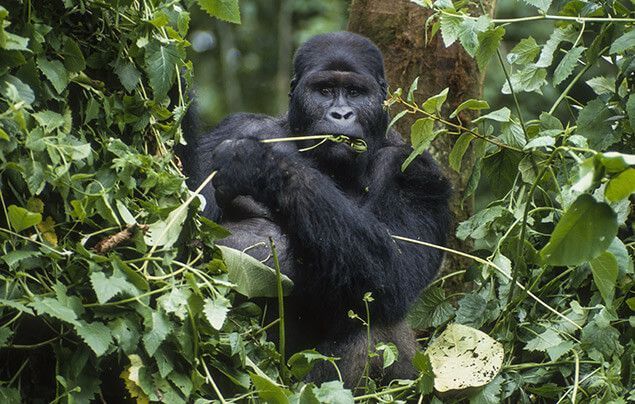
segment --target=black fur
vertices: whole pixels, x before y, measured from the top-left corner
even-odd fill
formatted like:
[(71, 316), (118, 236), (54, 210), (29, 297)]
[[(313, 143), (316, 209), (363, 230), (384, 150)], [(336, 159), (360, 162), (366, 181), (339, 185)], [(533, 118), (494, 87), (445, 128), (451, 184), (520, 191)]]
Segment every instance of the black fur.
[[(347, 318), (350, 309), (364, 317), (363, 294), (371, 291), (375, 300), (370, 305), (374, 340), (389, 339), (400, 347), (400, 361), (387, 371), (386, 377), (412, 377), (410, 361), (415, 349), (414, 337), (403, 321), (409, 308), (422, 290), (435, 276), (443, 257), (439, 251), (393, 240), (391, 233), (444, 245), (449, 224), (448, 200), (450, 187), (428, 154), (416, 159), (401, 173), (400, 166), (411, 150), (395, 131), (387, 132), (388, 115), (383, 106), (386, 90), (381, 52), (371, 41), (356, 34), (342, 32), (316, 36), (303, 45), (296, 53), (288, 114), (279, 118), (243, 113), (229, 116), (208, 134), (197, 137), (187, 134), (189, 150), (183, 159), (193, 189), (213, 171), (219, 170), (211, 185), (202, 192), (208, 202), (204, 214), (233, 230), (233, 235), (222, 243), (242, 250), (273, 236), (281, 251), (283, 270), (295, 283), (294, 291), (286, 302), (290, 351), (316, 347), (324, 353), (341, 356), (346, 384), (353, 387), (360, 377), (366, 355), (365, 331), (358, 321)], [(326, 142), (313, 150), (301, 152), (297, 149), (317, 143), (308, 141), (262, 144), (259, 139), (309, 135), (314, 134), (342, 134), (365, 140), (369, 151), (357, 154), (348, 145)], [(321, 380), (335, 376), (327, 367), (317, 368), (310, 378)], [(269, 248), (256, 246), (248, 251), (256, 257), (266, 259)]]

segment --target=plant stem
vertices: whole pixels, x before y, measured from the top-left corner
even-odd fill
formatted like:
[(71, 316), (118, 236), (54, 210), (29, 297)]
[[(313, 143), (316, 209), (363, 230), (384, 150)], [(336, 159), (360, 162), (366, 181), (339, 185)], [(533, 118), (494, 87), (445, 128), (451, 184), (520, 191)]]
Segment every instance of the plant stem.
[[(468, 254), (463, 252), (446, 247), (418, 240), (408, 238), (396, 235), (390, 235), (394, 239), (437, 249), (461, 256), (468, 258), (485, 265), (492, 267), (507, 279), (512, 280), (513, 278), (502, 269), (492, 262), (473, 255)], [(554, 309), (530, 291), (523, 285), (516, 281), (516, 285), (526, 292), (530, 297), (549, 311), (576, 327), (581, 331), (582, 327), (568, 317)]]
[(570, 82), (565, 89), (554, 103), (548, 113), (552, 116), (558, 106), (566, 97), (570, 91), (577, 82), (588, 69), (594, 65), (589, 63), (583, 67)]
[[(566, 16), (545, 14), (543, 15), (539, 15), (524, 17), (501, 19), (491, 19), (490, 22), (496, 24), (503, 24), (523, 22), (546, 20), (564, 21), (585, 22), (594, 22), (609, 23), (613, 22), (626, 23), (635, 23), (635, 18), (624, 18), (602, 17), (580, 17)], [(451, 13), (440, 9), (440, 13), (450, 16), (476, 20), (480, 17), (469, 16), (469, 15)]]
[(285, 349), (285, 323), (284, 304), (281, 271), (277, 252), (273, 238), (269, 236), (270, 247), (272, 252), (275, 270), (276, 270), (276, 280), (278, 304), (279, 326), (279, 342), (280, 364), (280, 372), (282, 380), (286, 383), (287, 379), (286, 354)]

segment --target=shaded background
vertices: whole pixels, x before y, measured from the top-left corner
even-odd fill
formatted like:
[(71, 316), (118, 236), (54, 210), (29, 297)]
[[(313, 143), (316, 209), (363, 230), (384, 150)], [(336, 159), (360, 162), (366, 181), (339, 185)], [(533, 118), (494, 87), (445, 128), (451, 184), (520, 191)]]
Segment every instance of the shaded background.
[[(304, 41), (315, 34), (346, 29), (348, 17), (349, 0), (323, 0), (318, 2), (313, 0), (240, 0), (242, 24), (236, 25), (210, 18), (196, 6), (191, 7), (192, 27), (189, 39), (192, 44), (190, 51), (195, 70), (195, 81), (202, 120), (206, 126), (211, 126), (230, 113), (239, 111), (256, 112), (276, 115), (286, 110), (293, 52)], [(538, 43), (544, 43), (554, 25), (550, 20), (508, 25), (502, 52), (509, 49), (521, 39), (531, 34)], [(504, 76), (499, 64), (492, 61), (489, 66), (485, 82), (484, 95), (494, 109), (512, 105), (512, 96), (500, 94)], [(528, 116), (533, 116), (541, 110), (539, 103), (555, 99), (557, 95), (551, 86), (545, 86), (546, 99), (537, 94), (522, 93), (522, 106)], [(496, 15), (500, 18), (527, 16), (534, 11), (529, 7), (522, 7), (517, 1), (502, 1), (497, 6)], [(391, 83), (391, 88), (408, 87), (411, 83)]]

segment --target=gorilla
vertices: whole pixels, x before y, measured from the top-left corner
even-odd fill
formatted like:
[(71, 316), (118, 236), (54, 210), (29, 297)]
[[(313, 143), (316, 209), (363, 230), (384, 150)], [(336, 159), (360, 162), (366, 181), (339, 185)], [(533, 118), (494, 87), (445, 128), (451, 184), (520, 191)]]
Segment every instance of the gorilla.
[[(399, 235), (444, 245), (450, 221), (448, 202), (450, 186), (428, 154), (418, 157), (402, 172), (399, 167), (412, 150), (394, 130), (387, 131), (389, 115), (384, 106), (387, 89), (381, 52), (369, 39), (348, 31), (315, 36), (300, 47), (295, 56), (288, 113), (278, 117), (246, 113), (231, 114), (209, 132), (198, 135), (186, 132), (187, 148), (182, 157), (190, 188), (197, 188), (212, 171), (218, 172), (202, 193), (207, 202), (203, 214), (230, 230), (232, 235), (219, 243), (242, 250), (271, 265), (268, 237), (274, 238), (279, 255), (282, 271), (294, 281), (294, 290), (285, 300), (288, 353), (315, 347), (321, 353), (341, 358), (338, 364), (346, 386), (353, 387), (359, 383), (366, 363), (368, 342), (365, 327), (347, 315), (350, 309), (365, 319), (364, 293), (371, 292), (374, 300), (369, 303), (372, 346), (381, 341), (394, 343), (400, 352), (396, 363), (384, 370), (379, 359), (371, 361), (370, 377), (388, 380), (416, 376), (411, 361), (416, 349), (415, 335), (405, 322), (407, 311), (425, 286), (434, 278), (442, 260), (442, 254), (438, 250), (396, 241), (390, 235)], [(316, 140), (264, 143), (264, 139), (296, 137), (310, 135), (335, 135), (366, 143), (366, 151), (354, 150), (349, 143), (326, 141), (316, 146)], [(336, 373), (330, 363), (315, 366), (308, 380), (321, 381), (336, 378)]]

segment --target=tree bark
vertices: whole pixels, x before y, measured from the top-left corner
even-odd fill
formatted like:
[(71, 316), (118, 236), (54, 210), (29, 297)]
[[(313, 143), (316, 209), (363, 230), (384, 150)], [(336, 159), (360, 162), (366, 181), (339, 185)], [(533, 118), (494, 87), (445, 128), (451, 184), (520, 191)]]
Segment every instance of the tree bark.
[[(391, 90), (401, 87), (406, 92), (415, 78), (419, 76), (418, 87), (414, 97), (418, 101), (422, 101), (448, 87), (449, 92), (446, 111), (451, 111), (462, 102), (470, 98), (479, 98), (482, 92), (482, 75), (473, 59), (464, 51), (458, 42), (447, 48), (443, 44), (440, 32), (426, 44), (426, 21), (432, 12), (407, 0), (352, 0), (350, 9), (348, 29), (353, 32), (359, 33), (373, 40), (383, 52), (387, 77)], [(456, 224), (464, 220), (472, 214), (472, 200), (461, 203), (474, 160), (470, 149), (464, 156), (462, 172), (457, 173), (448, 166), (448, 156), (458, 136), (442, 135), (434, 141), (430, 150), (453, 184), (454, 194), (451, 205)], [(470, 263), (455, 255), (447, 255), (442, 271), (454, 271), (465, 267)], [(417, 119), (408, 114), (398, 122), (396, 128), (408, 139), (411, 124)], [(461, 250), (469, 250), (469, 246), (464, 245), (454, 237), (455, 225), (451, 230), (449, 246)], [(490, 11), (495, 3), (488, 1), (484, 6)], [(468, 122), (471, 117), (461, 115), (463, 122)], [(394, 116), (399, 110), (394, 110), (390, 112)]]

